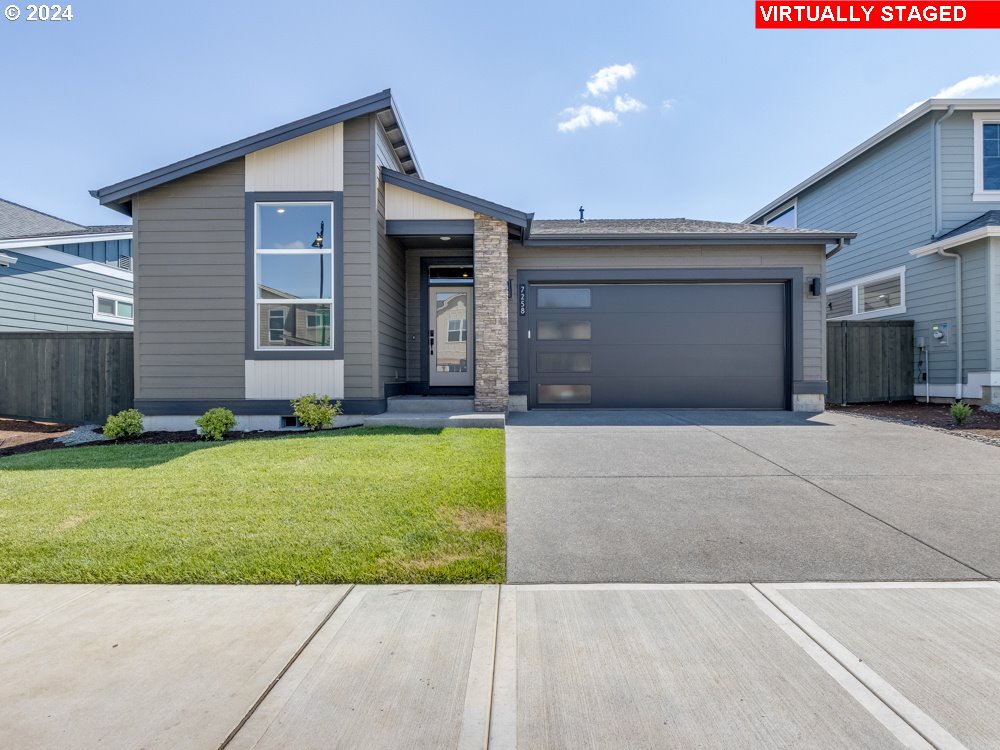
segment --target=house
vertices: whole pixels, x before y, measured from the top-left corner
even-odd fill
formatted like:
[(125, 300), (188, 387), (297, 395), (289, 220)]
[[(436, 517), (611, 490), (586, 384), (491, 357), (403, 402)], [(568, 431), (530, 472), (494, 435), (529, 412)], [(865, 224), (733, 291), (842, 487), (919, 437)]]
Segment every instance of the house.
[(132, 226), (126, 225), (104, 226), (82, 226), (0, 198), (0, 332), (79, 331), (128, 331), (132, 329), (133, 311), (131, 257)]
[(136, 405), (156, 428), (190, 429), (192, 417), (221, 404), (242, 417), (242, 426), (275, 427), (290, 413), (288, 399), (316, 391), (342, 400), (346, 413), (382, 413), (389, 398), (405, 394), (469, 395), (478, 411), (536, 408), (639, 407), (705, 407), (822, 409), (825, 388), (822, 280), (827, 246), (848, 243), (852, 234), (679, 219), (552, 221), (426, 180), (390, 91), (385, 91), (93, 191), (102, 204), (132, 216), (135, 229)]
[(915, 326), (914, 365), (916, 396), (951, 400), (965, 398), (1000, 405), (1000, 99), (940, 99), (925, 102), (832, 163), (748, 217), (747, 221), (769, 226), (802, 227), (838, 226), (858, 234), (856, 241), (828, 261), (826, 316), (828, 320), (913, 319)]

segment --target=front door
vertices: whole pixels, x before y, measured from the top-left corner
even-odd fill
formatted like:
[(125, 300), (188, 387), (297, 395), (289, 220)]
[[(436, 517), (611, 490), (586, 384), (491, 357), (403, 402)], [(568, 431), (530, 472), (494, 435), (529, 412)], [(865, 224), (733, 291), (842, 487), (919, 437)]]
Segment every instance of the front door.
[(472, 286), (431, 286), (429, 290), (428, 339), (429, 367), (429, 386), (474, 386), (473, 290)]

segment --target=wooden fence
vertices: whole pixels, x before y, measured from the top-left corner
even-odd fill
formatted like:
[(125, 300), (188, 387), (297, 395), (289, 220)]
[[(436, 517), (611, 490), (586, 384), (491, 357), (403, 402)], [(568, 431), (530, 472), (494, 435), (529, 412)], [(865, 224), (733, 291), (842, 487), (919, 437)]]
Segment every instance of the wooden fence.
[(838, 404), (913, 400), (914, 395), (913, 374), (914, 360), (913, 337), (914, 321), (836, 321), (827, 323), (827, 373), (829, 385), (828, 402)]
[(103, 423), (107, 415), (131, 407), (133, 400), (133, 337), (132, 332), (15, 332), (0, 334), (0, 416), (72, 423)]

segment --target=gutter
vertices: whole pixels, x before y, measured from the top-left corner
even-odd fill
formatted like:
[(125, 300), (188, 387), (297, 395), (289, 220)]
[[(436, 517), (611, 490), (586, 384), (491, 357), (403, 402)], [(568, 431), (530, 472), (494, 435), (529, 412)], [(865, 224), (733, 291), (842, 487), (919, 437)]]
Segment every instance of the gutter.
[(849, 239), (841, 238), (835, 247), (826, 253), (826, 260), (831, 258), (843, 249), (846, 244), (849, 244)]

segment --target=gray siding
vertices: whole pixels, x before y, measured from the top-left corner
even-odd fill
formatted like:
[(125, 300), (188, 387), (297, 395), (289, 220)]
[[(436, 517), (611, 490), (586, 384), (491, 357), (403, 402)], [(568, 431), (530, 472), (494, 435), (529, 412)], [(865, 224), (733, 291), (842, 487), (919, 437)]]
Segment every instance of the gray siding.
[[(541, 248), (527, 248), (512, 242), (509, 248), (510, 277), (516, 278), (518, 270), (555, 268), (559, 269), (732, 268), (802, 267), (805, 280), (817, 276), (822, 278), (824, 273), (822, 249), (818, 246), (734, 247), (713, 247)], [(806, 295), (803, 301), (803, 381), (821, 381), (826, 379), (826, 348), (825, 343), (826, 327), (823, 318), (821, 299)], [(512, 381), (518, 380), (518, 324), (517, 295), (513, 293), (509, 308), (509, 374)]]
[(991, 238), (988, 259), (988, 275), (990, 287), (991, 310), (988, 327), (991, 344), (991, 356), (990, 371), (1000, 371), (1000, 238)]
[(344, 128), (344, 392), (345, 398), (380, 398), (375, 354), (378, 350), (378, 311), (376, 241), (375, 148), (374, 127), (369, 116), (346, 121)]
[[(379, 176), (377, 183), (378, 301), (378, 334), (379, 396), (387, 383), (405, 383), (407, 374), (406, 306), (406, 257), (404, 248), (396, 241), (385, 234), (385, 217), (384, 184)], [(376, 159), (378, 168), (386, 167), (397, 171), (401, 168), (386, 134), (377, 117), (371, 117), (376, 139)]]
[(240, 158), (140, 194), (133, 203), (136, 322), (135, 355), (136, 399), (244, 399), (245, 260), (244, 227), (244, 160)]
[[(798, 226), (858, 232), (858, 237), (828, 263), (828, 286), (842, 283), (905, 265), (906, 311), (882, 319), (902, 319), (915, 321), (914, 336), (929, 338), (931, 325), (946, 322), (955, 326), (954, 261), (936, 256), (913, 258), (908, 252), (931, 242), (935, 231), (934, 123), (941, 113), (935, 113), (908, 126), (871, 151), (798, 196)], [(942, 231), (946, 233), (999, 204), (973, 202), (973, 134), (971, 113), (959, 111), (941, 125), (941, 195)], [(964, 321), (964, 372), (987, 369), (989, 360), (989, 305), (984, 277), (986, 266), (986, 249), (973, 246), (960, 249), (965, 262)], [(933, 347), (930, 353), (930, 383), (954, 384), (957, 350), (954, 342), (948, 347)], [(915, 373), (923, 372), (919, 352), (914, 352)]]
[(971, 200), (974, 184), (974, 135), (972, 113), (968, 111), (957, 111), (941, 124), (942, 183), (941, 187), (942, 217), (942, 234), (950, 231), (990, 210), (1000, 210), (1000, 202), (981, 202)]
[(0, 331), (11, 332), (26, 331), (130, 331), (132, 327), (130, 323), (120, 324), (93, 320), (93, 290), (128, 296), (132, 296), (132, 282), (92, 272), (78, 267), (66, 266), (26, 255), (15, 250), (4, 251), (18, 259), (16, 264), (6, 268), (0, 268)]

